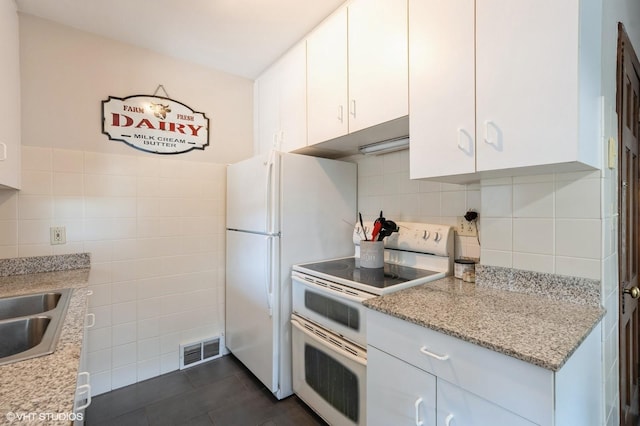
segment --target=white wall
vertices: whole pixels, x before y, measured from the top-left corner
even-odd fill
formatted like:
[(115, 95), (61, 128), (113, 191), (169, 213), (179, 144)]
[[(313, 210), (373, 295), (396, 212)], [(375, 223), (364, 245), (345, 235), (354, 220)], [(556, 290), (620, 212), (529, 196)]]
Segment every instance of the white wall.
[(21, 53), (23, 145), (42, 146), (136, 156), (150, 155), (132, 149), (121, 142), (109, 141), (101, 132), (101, 102), (110, 96), (121, 97), (140, 94), (152, 94), (161, 83), (171, 97), (186, 104), (197, 111), (204, 112), (209, 119), (210, 145), (203, 151), (195, 150), (179, 156), (180, 160), (206, 161), (224, 164), (235, 162), (252, 155), (252, 81), (246, 79), (163, 56), (148, 50), (130, 46), (27, 15), (20, 15), (20, 47)]
[[(20, 19), (22, 91), (22, 191), (0, 191), (0, 258), (90, 251), (92, 257), (90, 310), (96, 314), (96, 325), (89, 333), (89, 361), (94, 395), (149, 378), (178, 368), (178, 344), (222, 333), (224, 316), (224, 244), (226, 164), (252, 155), (252, 81), (179, 61), (149, 51), (122, 44), (22, 14)], [(210, 146), (204, 150), (165, 157), (139, 151), (101, 135), (101, 102), (110, 95), (120, 97), (137, 94), (151, 94), (162, 83), (171, 97), (205, 113), (210, 119)], [(66, 226), (68, 244), (53, 246), (48, 243), (50, 226)]]

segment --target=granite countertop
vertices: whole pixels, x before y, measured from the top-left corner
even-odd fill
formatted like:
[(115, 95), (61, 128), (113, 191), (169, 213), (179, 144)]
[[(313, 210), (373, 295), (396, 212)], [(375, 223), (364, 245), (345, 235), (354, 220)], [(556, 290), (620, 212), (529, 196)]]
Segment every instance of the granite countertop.
[(553, 371), (558, 371), (604, 315), (605, 311), (597, 304), (581, 304), (537, 294), (530, 294), (464, 282), (453, 277), (447, 277), (436, 281), (386, 295), (366, 300), (363, 304), (370, 308), (427, 328), (435, 330)]
[[(71, 425), (69, 415), (73, 412), (73, 408), (86, 313), (89, 268), (39, 273), (0, 277), (0, 297), (12, 296), (66, 288), (73, 288), (62, 330), (54, 353), (39, 357), (0, 366), (0, 424), (28, 424)], [(27, 414), (27, 420), (10, 422), (12, 414), (7, 413)]]

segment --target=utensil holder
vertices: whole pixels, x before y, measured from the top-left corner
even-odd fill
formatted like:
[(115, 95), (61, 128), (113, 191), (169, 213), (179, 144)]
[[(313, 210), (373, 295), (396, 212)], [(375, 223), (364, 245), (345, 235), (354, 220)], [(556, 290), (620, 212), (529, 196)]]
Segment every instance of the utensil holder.
[(384, 241), (372, 241), (360, 240), (360, 266), (364, 268), (380, 268), (384, 267)]

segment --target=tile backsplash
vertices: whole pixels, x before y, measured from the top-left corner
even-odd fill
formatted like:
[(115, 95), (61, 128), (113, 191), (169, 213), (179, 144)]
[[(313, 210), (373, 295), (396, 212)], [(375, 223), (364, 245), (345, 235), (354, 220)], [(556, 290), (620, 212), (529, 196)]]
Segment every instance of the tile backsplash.
[[(480, 185), (459, 185), (427, 181), (409, 180), (409, 150), (398, 152), (376, 156), (357, 156), (352, 159), (358, 163), (358, 206), (365, 220), (374, 220), (382, 209), (386, 218), (398, 221), (435, 223), (456, 226), (457, 216), (463, 216), (467, 210), (479, 211), (481, 206), (480, 197)], [(455, 235), (456, 257), (480, 258), (480, 248), (477, 237), (462, 237)]]
[(600, 199), (601, 183), (600, 171), (554, 174), (482, 180), (481, 185), (481, 207), (482, 243), (481, 258), (482, 264), (594, 279), (601, 279), (602, 240), (601, 231), (602, 224)]
[(566, 173), (487, 179), (474, 184), (460, 185), (427, 181), (413, 181), (409, 179), (409, 150), (384, 155), (354, 157), (358, 164), (358, 206), (366, 219), (373, 220), (382, 209), (386, 217), (407, 221), (441, 223), (456, 226), (456, 216), (463, 216), (468, 209), (479, 212), (479, 238), (456, 236), (456, 257), (480, 257), (481, 264), (601, 280), (601, 265), (603, 245), (607, 245), (606, 251), (616, 250), (602, 240), (615, 241), (614, 227), (608, 226), (602, 234), (601, 203), (601, 171)]

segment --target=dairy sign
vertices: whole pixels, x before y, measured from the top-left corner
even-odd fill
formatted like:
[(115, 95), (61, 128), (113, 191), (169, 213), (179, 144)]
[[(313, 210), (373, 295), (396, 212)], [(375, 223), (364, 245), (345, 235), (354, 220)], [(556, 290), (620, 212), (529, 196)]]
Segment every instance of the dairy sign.
[(209, 143), (209, 119), (202, 113), (193, 111), (190, 107), (180, 102), (164, 97), (141, 95), (136, 95), (123, 98), (111, 97), (102, 101), (102, 133), (108, 136), (110, 140), (121, 141), (137, 149), (158, 154), (180, 154), (196, 149), (203, 150)]

